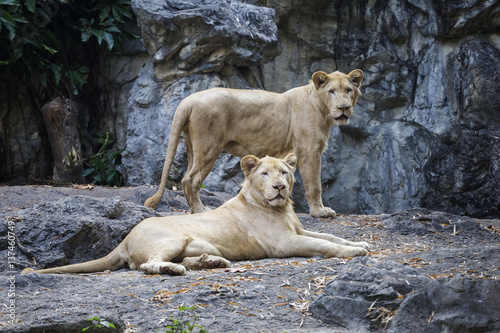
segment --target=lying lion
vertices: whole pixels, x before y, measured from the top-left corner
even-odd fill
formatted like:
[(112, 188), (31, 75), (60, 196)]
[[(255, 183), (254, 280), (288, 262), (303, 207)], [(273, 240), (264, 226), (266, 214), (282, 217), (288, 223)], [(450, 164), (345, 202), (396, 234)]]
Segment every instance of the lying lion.
[[(139, 269), (148, 274), (163, 274), (180, 275), (191, 269), (205, 269), (231, 266), (229, 260), (240, 260), (257, 259), (273, 257), (277, 258), (298, 256), (309, 257), (320, 255), (327, 257), (347, 257), (367, 255), (371, 245), (365, 242), (351, 242), (332, 235), (303, 230), (293, 209), (290, 195), (294, 180), (293, 174), (297, 160), (295, 154), (289, 154), (282, 160), (270, 157), (260, 159), (254, 156), (245, 156), (240, 163), (246, 178), (239, 194), (215, 210), (198, 214), (148, 218), (133, 228), (129, 235), (107, 256), (94, 261), (35, 271), (39, 273), (84, 273), (124, 268)], [(34, 272), (32, 268), (26, 268), (22, 274)]]
[(337, 214), (333, 209), (323, 206), (321, 195), (321, 154), (326, 147), (332, 125), (336, 124), (343, 125), (347, 124), (359, 95), (363, 72), (357, 68), (347, 75), (339, 72), (328, 74), (324, 72), (316, 72), (312, 77), (312, 84), (292, 89), (282, 94), (258, 90), (241, 90), (218, 88), (199, 92), (189, 96), (180, 103), (174, 116), (165, 162), (158, 191), (145, 202), (145, 206), (155, 209), (163, 196), (179, 140), (182, 131), (186, 143), (188, 162), (187, 173), (181, 182), (184, 192), (192, 213), (198, 213), (206, 210), (199, 197), (200, 187), (223, 149), (229, 153), (241, 157), (247, 155), (283, 157), (292, 152), (297, 155), (300, 172), (304, 183), (306, 199), (309, 205), (311, 215), (315, 217), (333, 217)]

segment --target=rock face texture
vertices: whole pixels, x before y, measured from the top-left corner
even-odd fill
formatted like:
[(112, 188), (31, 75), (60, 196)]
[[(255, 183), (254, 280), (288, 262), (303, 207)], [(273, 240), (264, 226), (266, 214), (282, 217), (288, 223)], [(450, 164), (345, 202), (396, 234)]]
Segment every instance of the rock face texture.
[[(230, 1), (201, 0), (177, 1), (131, 0), (142, 44), (138, 40), (128, 46), (124, 55), (113, 55), (102, 60), (106, 79), (101, 82), (102, 100), (109, 115), (102, 126), (114, 132), (120, 147), (128, 146), (123, 157), (123, 171), (129, 185), (158, 184), (173, 115), (179, 102), (191, 93), (213, 87), (260, 89), (280, 92), (306, 84), (316, 70), (347, 72), (355, 68), (363, 69), (365, 76), (355, 115), (348, 126), (334, 127), (322, 163), (323, 202), (341, 213), (388, 213), (419, 206), (479, 217), (491, 217), (500, 215), (500, 136), (500, 0), (452, 2), (431, 0), (385, 1), (301, 1), (285, 2), (276, 0)], [(20, 172), (20, 165), (26, 164), (25, 173), (46, 168), (46, 157), (41, 152), (38, 125), (19, 126), (19, 119), (31, 119), (0, 108), (0, 115), (7, 125), (0, 129), (0, 154), (6, 162), (0, 168), (2, 174)], [(242, 179), (236, 157), (222, 155), (204, 184), (207, 189), (235, 194)], [(171, 177), (175, 180), (182, 178), (187, 161), (181, 143)], [(307, 211), (300, 177), (294, 192), (297, 210)], [(41, 167), (32, 166), (37, 160)]]
[[(453, 6), (437, 1), (380, 2), (370, 1), (318, 2), (313, 5), (297, 2), (285, 4), (275, 1), (249, 3), (223, 2), (219, 11), (213, 9), (219, 2), (183, 2), (169, 1), (160, 6), (145, 1), (132, 1), (145, 44), (151, 58), (142, 69), (130, 93), (124, 166), (130, 184), (153, 184), (159, 181), (172, 117), (176, 107), (183, 98), (196, 91), (218, 86), (237, 88), (257, 88), (280, 92), (305, 84), (316, 70), (333, 71), (361, 68), (365, 73), (361, 97), (350, 125), (332, 128), (329, 147), (323, 154), (322, 176), (324, 202), (341, 213), (379, 213), (420, 206), (477, 216), (498, 216), (500, 197), (499, 182), (500, 106), (500, 52), (497, 32), (500, 20), (499, 1), (487, 2), (470, 1)], [(223, 154), (205, 182), (207, 189), (236, 193), (241, 176), (238, 171), (238, 158)], [(181, 146), (171, 176), (177, 180), (181, 178), (186, 164), (184, 151)], [(299, 210), (307, 211), (300, 178), (293, 198)]]

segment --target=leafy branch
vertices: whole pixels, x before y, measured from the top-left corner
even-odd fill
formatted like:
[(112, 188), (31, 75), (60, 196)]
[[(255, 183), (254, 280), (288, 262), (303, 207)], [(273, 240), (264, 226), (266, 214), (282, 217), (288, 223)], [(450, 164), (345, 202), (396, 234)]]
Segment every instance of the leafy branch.
[(75, 56), (75, 50), (81, 50), (84, 44), (87, 48), (94, 44), (106, 46), (109, 51), (115, 48), (120, 49), (124, 38), (136, 38), (124, 29), (124, 24), (132, 19), (132, 14), (129, 8), (130, 0), (0, 0), (0, 73), (2, 85), (11, 84), (13, 80), (17, 80), (20, 85), (35, 85), (39, 84), (53, 96), (57, 94), (69, 97), (80, 93), (87, 80), (90, 70)]

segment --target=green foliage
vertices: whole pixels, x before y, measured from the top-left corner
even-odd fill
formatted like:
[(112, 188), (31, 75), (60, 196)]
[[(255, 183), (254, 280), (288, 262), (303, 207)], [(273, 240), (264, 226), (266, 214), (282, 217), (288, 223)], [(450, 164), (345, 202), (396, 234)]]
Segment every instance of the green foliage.
[(116, 168), (121, 165), (121, 154), (125, 149), (125, 148), (117, 150), (111, 147), (115, 144), (114, 138), (107, 132), (100, 132), (96, 135), (95, 140), (102, 145), (98, 153), (89, 157), (84, 160), (84, 164), (89, 167), (83, 171), (82, 176), (86, 177), (88, 176), (92, 177), (92, 183), (99, 185), (120, 186), (122, 182), (122, 175)]
[(86, 82), (91, 70), (75, 57), (75, 51), (85, 50), (87, 54), (94, 44), (107, 46), (108, 51), (120, 46), (123, 37), (130, 38), (136, 37), (123, 30), (124, 23), (132, 19), (132, 14), (128, 7), (131, 0), (0, 0), (0, 73), (2, 85), (12, 84), (14, 79), (24, 85), (39, 84), (48, 91), (50, 96), (60, 95), (69, 97), (78, 94)]
[(102, 328), (104, 327), (112, 329), (116, 329), (115, 325), (109, 322), (104, 319), (101, 319), (97, 317), (94, 317), (87, 320), (92, 322), (92, 325), (82, 329), (82, 332), (84, 332), (88, 330), (94, 330), (97, 328)]
[(159, 328), (154, 332), (177, 333), (187, 333), (191, 332), (208, 333), (208, 331), (204, 329), (201, 325), (195, 325), (198, 317), (194, 314), (188, 314), (188, 310), (194, 310), (196, 307), (190, 307), (180, 306), (179, 308), (180, 314), (180, 318), (176, 319), (172, 317), (170, 317), (171, 324), (163, 328)]

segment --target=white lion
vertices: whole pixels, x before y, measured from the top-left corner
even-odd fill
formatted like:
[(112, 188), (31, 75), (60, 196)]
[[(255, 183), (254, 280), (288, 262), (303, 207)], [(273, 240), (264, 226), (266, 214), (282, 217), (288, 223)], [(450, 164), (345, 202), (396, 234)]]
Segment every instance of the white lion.
[[(246, 156), (240, 162), (246, 178), (241, 191), (237, 196), (216, 209), (198, 214), (148, 218), (133, 228), (127, 237), (107, 256), (93, 261), (53, 268), (38, 270), (37, 273), (79, 273), (118, 269), (122, 268), (139, 269), (148, 274), (160, 273), (177, 275), (184, 274), (187, 269), (204, 269), (230, 266), (229, 260), (240, 260), (257, 259), (273, 257), (278, 258), (299, 256), (308, 257), (321, 255), (325, 257), (347, 257), (367, 255), (371, 245), (365, 242), (351, 242), (332, 235), (304, 230), (294, 211), (290, 197), (294, 179), (293, 174), (297, 160), (295, 154), (289, 154), (282, 160), (270, 157), (260, 159), (254, 156)], [(23, 274), (34, 272), (31, 268), (23, 269)]]
[(335, 210), (323, 206), (321, 195), (321, 154), (325, 148), (329, 138), (331, 126), (335, 124), (343, 125), (347, 124), (359, 95), (363, 72), (357, 68), (348, 74), (337, 72), (329, 74), (322, 72), (313, 73), (311, 84), (301, 87), (295, 88), (280, 94), (259, 90), (241, 90), (221, 88), (211, 89), (190, 95), (179, 104), (174, 117), (159, 190), (145, 202), (145, 206), (156, 208), (164, 193), (178, 143), (182, 132), (186, 143), (188, 162), (187, 172), (182, 181), (183, 190), (192, 212), (197, 213), (206, 210), (199, 197), (200, 186), (212, 168), (219, 155), (223, 150), (240, 157), (251, 154), (259, 157), (270, 156), (281, 158), (292, 152), (297, 155), (299, 168), (304, 183), (306, 199), (309, 205), (311, 215), (315, 217), (335, 217)]

